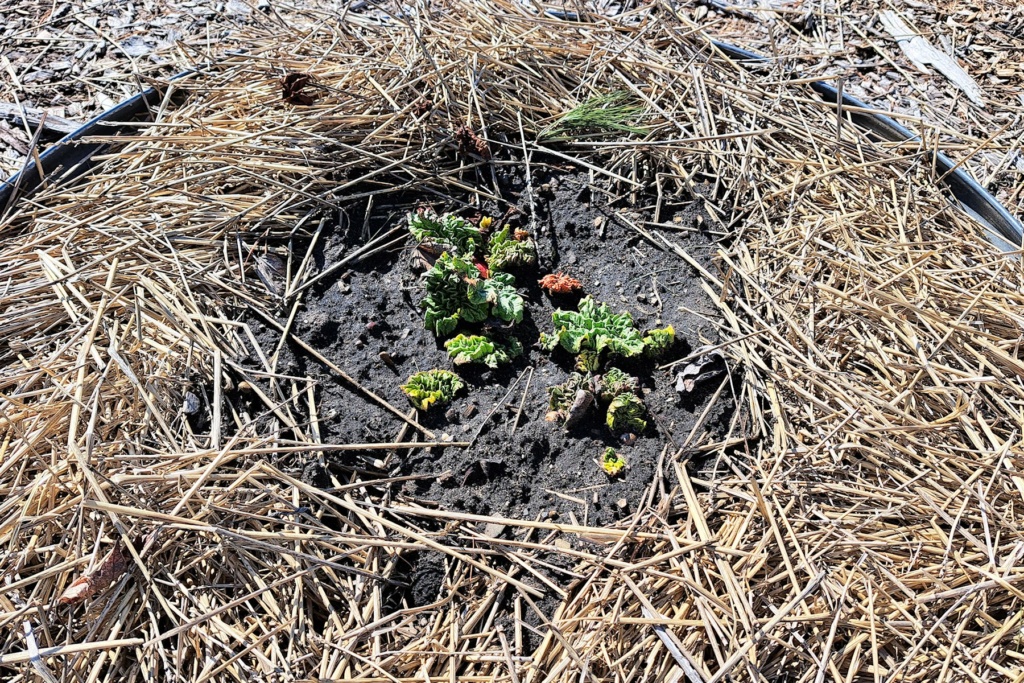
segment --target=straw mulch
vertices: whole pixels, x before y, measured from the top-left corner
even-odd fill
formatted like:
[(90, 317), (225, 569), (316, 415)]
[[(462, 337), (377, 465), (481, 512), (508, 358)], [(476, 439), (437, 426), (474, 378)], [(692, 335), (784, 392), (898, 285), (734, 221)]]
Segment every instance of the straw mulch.
[[(1019, 260), (997, 254), (970, 221), (934, 188), (927, 150), (873, 145), (777, 70), (751, 73), (714, 55), (704, 37), (662, 5), (584, 24), (539, 19), (517, 4), (451, 2), (383, 24), (350, 13), (301, 36), (278, 27), (254, 37), (248, 55), (231, 57), (183, 85), (187, 98), (73, 189), (51, 188), (22, 203), (0, 223), (4, 342), (0, 355), (0, 542), (0, 665), (5, 680), (164, 681), (339, 679), (369, 681), (794, 680), (1021, 680), (1022, 540), (1016, 515), (1024, 494), (1020, 449), (1024, 410)], [(732, 373), (720, 387), (743, 405), (722, 443), (698, 435), (664, 458), (646, 505), (618, 529), (571, 528), (547, 521), (480, 518), (418, 507), (357, 467), (334, 469), (330, 488), (313, 488), (296, 469), (333, 451), (386, 454), (395, 444), (322, 444), (315, 379), (281, 374), (276, 347), (239, 319), (243, 308), (271, 311), (288, 322), (314, 272), (307, 255), (327, 221), (357, 204), (403, 196), (461, 201), (495, 193), (489, 164), (457, 151), (456, 129), (464, 124), (483, 136), (497, 159), (570, 160), (616, 181), (620, 188), (688, 198), (697, 182), (712, 188), (708, 209), (732, 235), (705, 281), (720, 311)], [(646, 109), (647, 136), (547, 145), (537, 135), (557, 116), (595, 94), (628, 90)], [(216, 407), (228, 377), (249, 382), (262, 412), (215, 409), (209, 427), (194, 432), (185, 416), (186, 393), (206, 386)], [(428, 552), (440, 557), (446, 574), (436, 603), (410, 609), (402, 599), (409, 557)], [(124, 573), (78, 606), (59, 605), (61, 593), (118, 549)], [(280, 77), (292, 70), (316, 75), (313, 106), (282, 104)], [(288, 286), (277, 298), (260, 283), (256, 267), (269, 251), (285, 257)], [(434, 438), (395, 406), (395, 441)], [(669, 232), (638, 224), (646, 238), (690, 261)], [(511, 539), (486, 532), (495, 521), (512, 529)], [(354, 401), (379, 400), (349, 381)], [(27, 631), (43, 653), (33, 663)]]

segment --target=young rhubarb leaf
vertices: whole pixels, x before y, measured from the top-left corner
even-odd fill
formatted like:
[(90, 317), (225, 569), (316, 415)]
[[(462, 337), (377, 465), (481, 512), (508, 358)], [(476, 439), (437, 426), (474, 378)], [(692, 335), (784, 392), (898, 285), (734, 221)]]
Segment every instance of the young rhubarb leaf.
[(640, 398), (631, 393), (625, 393), (617, 396), (613, 399), (607, 411), (606, 424), (614, 433), (633, 433), (638, 434), (642, 433), (648, 424), (644, 418), (646, 414), (646, 409)]
[(582, 289), (582, 283), (578, 280), (562, 273), (547, 274), (538, 281), (539, 286), (553, 296), (558, 295), (567, 295), (578, 291)]
[(488, 247), (487, 263), (491, 271), (499, 271), (535, 264), (537, 259), (536, 246), (532, 238), (527, 234), (521, 231), (514, 231), (508, 226), (491, 236)]
[(621, 473), (627, 464), (624, 457), (618, 454), (616, 450), (611, 447), (607, 447), (602, 456), (600, 464), (603, 471), (610, 477), (614, 477)]
[(580, 301), (578, 311), (557, 310), (552, 314), (555, 330), (553, 335), (541, 335), (541, 345), (552, 350), (559, 345), (576, 356), (586, 349), (601, 355), (605, 350), (614, 355), (628, 357), (640, 355), (645, 347), (641, 334), (635, 327), (629, 313), (614, 314), (606, 304), (599, 304), (590, 297), (586, 297)]
[(408, 215), (409, 230), (421, 244), (429, 245), (435, 252), (446, 252), (471, 258), (476, 250), (481, 239), (480, 230), (468, 221), (452, 214), (437, 215), (433, 210), (426, 209)]
[(478, 362), (493, 368), (509, 362), (522, 353), (522, 347), (518, 340), (512, 339), (506, 344), (498, 343), (484, 336), (460, 334), (445, 343), (445, 347), (456, 365)]
[(664, 328), (650, 330), (643, 339), (648, 355), (656, 358), (661, 356), (671, 347), (675, 340), (675, 333), (672, 325), (669, 325)]
[[(479, 320), (486, 319), (488, 306), (494, 316), (507, 322), (518, 323), (522, 321), (524, 310), (524, 300), (516, 291), (514, 285), (515, 281), (514, 277), (506, 273), (493, 273), (491, 278), (479, 280), (469, 285), (468, 296), (473, 305), (485, 310), (484, 317)], [(476, 321), (466, 318), (470, 323)]]
[(476, 286), (480, 282), (478, 269), (468, 261), (444, 252), (427, 273), (425, 283), (427, 294), (421, 304), (426, 309), (425, 318), (425, 326), (439, 336), (447, 336), (454, 332), (459, 319), (469, 322), (479, 322), (487, 319), (489, 315), (489, 305), (485, 298), (471, 296), (471, 288)]
[(599, 396), (603, 402), (608, 403), (621, 394), (639, 394), (640, 387), (638, 379), (629, 375), (618, 368), (610, 367), (599, 377), (598, 384)]
[(451, 371), (437, 369), (416, 373), (408, 378), (407, 384), (401, 385), (401, 389), (409, 398), (412, 405), (421, 410), (426, 410), (435, 404), (440, 405), (450, 402), (454, 396), (464, 385), (460, 377)]

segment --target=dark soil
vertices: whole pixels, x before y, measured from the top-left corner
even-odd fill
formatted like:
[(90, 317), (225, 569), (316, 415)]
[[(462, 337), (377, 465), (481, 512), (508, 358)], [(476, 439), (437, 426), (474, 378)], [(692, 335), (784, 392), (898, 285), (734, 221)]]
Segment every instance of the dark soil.
[[(696, 347), (717, 339), (710, 317), (715, 309), (700, 287), (698, 274), (677, 255), (659, 249), (618, 218), (619, 212), (581, 176), (570, 174), (534, 180), (538, 192), (533, 222), (522, 176), (508, 178), (504, 196), (521, 196), (520, 213), (508, 218), (515, 226), (535, 231), (540, 259), (536, 269), (515, 274), (527, 307), (524, 322), (515, 331), (526, 352), (510, 366), (492, 371), (481, 365), (456, 368), (469, 385), (452, 404), (419, 414), (419, 420), (443, 440), (474, 441), (471, 447), (438, 447), (388, 454), (385, 469), (392, 475), (430, 475), (407, 483), (395, 493), (446, 509), (530, 519), (541, 517), (592, 525), (607, 524), (632, 512), (646, 493), (663, 449), (673, 451), (684, 441), (718, 385), (718, 380), (682, 400), (675, 390), (674, 373), (656, 370), (650, 360), (616, 363), (641, 379), (650, 425), (632, 446), (623, 446), (597, 415), (570, 432), (545, 420), (548, 387), (565, 381), (574, 360), (563, 351), (545, 352), (536, 346), (540, 332), (550, 332), (552, 310), (575, 305), (574, 301), (553, 301), (536, 285), (540, 275), (561, 270), (581, 280), (587, 293), (618, 311), (628, 310), (641, 330), (673, 324), (678, 342), (664, 360), (684, 357)], [(399, 387), (414, 371), (453, 367), (440, 341), (423, 326), (419, 273), (411, 265), (414, 244), (408, 243), (365, 260), (318, 289), (310, 291), (294, 323), (294, 331), (364, 385), (403, 410), (409, 403)], [(404, 426), (393, 415), (360, 397), (296, 346), (283, 352), (278, 371), (320, 378), (319, 403), (323, 439), (330, 444), (393, 441)], [(319, 266), (325, 267), (365, 243), (368, 236), (403, 224), (408, 206), (376, 208), (371, 216), (352, 216), (323, 243)], [(707, 263), (715, 244), (700, 226), (705, 226), (699, 200), (661, 212), (660, 220), (680, 227), (671, 236), (699, 262)], [(596, 464), (606, 446), (615, 446), (630, 464), (624, 475), (611, 480)], [(376, 450), (360, 457), (347, 453), (329, 457), (335, 466), (369, 468), (386, 454)], [(724, 392), (704, 429), (722, 430), (733, 408)], [(632, 212), (621, 214), (637, 226), (650, 217)], [(276, 332), (264, 329), (263, 334), (276, 345)], [(440, 212), (453, 207), (434, 206)]]

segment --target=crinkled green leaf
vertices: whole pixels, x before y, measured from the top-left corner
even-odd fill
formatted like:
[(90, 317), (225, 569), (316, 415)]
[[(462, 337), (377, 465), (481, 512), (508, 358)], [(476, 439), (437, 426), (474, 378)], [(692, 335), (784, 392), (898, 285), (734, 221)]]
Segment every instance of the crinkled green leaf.
[(624, 393), (615, 397), (609, 406), (606, 418), (606, 423), (613, 432), (620, 433), (642, 433), (647, 425), (645, 418), (646, 409), (641, 399), (632, 393)]
[(401, 390), (407, 395), (414, 406), (421, 410), (427, 410), (432, 406), (450, 402), (454, 396), (464, 385), (460, 377), (453, 372), (446, 370), (435, 369), (416, 373), (409, 377), (406, 384), (400, 386)]
[(522, 321), (524, 313), (524, 300), (514, 289), (506, 285), (500, 285), (494, 288), (494, 294), (493, 311), (498, 318), (510, 322), (518, 323)]
[(507, 322), (521, 322), (523, 315), (523, 300), (514, 287), (514, 278), (507, 274), (487, 279), (482, 278), (479, 271), (469, 260), (446, 253), (441, 255), (426, 275), (425, 281), (427, 294), (422, 303), (426, 310), (425, 325), (439, 336), (446, 336), (454, 332), (459, 320), (471, 323), (483, 322), (493, 315)]
[(469, 299), (476, 305), (489, 304), (494, 315), (504, 321), (518, 323), (522, 321), (524, 309), (524, 301), (509, 281), (510, 275), (503, 278), (493, 278), (477, 281), (469, 286)]
[(430, 209), (408, 214), (409, 230), (419, 242), (433, 245), (437, 249), (463, 256), (471, 257), (476, 250), (481, 236), (478, 228), (463, 218), (450, 214), (439, 216)]
[(598, 384), (598, 390), (601, 400), (605, 402), (610, 402), (616, 397), (621, 394), (628, 393), (637, 394), (640, 388), (638, 379), (615, 367), (609, 367), (600, 377)]
[(675, 333), (672, 325), (669, 325), (664, 328), (650, 330), (643, 339), (647, 351), (649, 355), (656, 357), (663, 355), (671, 346), (675, 340)]
[(587, 388), (587, 379), (581, 374), (573, 372), (569, 375), (567, 379), (563, 384), (546, 388), (549, 395), (549, 409), (552, 411), (567, 411), (573, 402), (577, 390), (583, 388)]
[(625, 357), (635, 356), (644, 353), (645, 347), (642, 338), (637, 334), (634, 338), (632, 335), (620, 336), (602, 334), (598, 336), (596, 347), (600, 350), (607, 349), (613, 354)]
[(629, 357), (641, 354), (644, 350), (643, 338), (633, 324), (632, 318), (628, 312), (614, 314), (606, 304), (597, 304), (592, 297), (586, 297), (580, 301), (579, 311), (566, 311), (559, 309), (553, 313), (554, 334), (561, 346), (571, 353), (578, 354), (587, 349), (599, 354), (606, 350), (614, 355)]
[(487, 264), (492, 271), (498, 271), (532, 264), (536, 262), (537, 256), (535, 242), (528, 236), (518, 241), (513, 230), (507, 226), (491, 236), (488, 246)]
[(522, 347), (517, 340), (512, 339), (508, 344), (497, 343), (485, 336), (460, 334), (445, 343), (445, 348), (455, 364), (478, 362), (493, 368), (509, 362), (515, 357), (522, 353)]
[(601, 459), (601, 467), (603, 471), (611, 477), (618, 476), (626, 466), (626, 461), (624, 457), (617, 453), (615, 449), (611, 447), (607, 447), (604, 452)]

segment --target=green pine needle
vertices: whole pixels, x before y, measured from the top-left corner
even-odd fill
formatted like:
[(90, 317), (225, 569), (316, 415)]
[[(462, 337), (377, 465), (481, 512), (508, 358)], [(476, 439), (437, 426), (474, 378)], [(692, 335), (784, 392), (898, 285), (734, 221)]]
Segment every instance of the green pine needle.
[(643, 105), (635, 104), (631, 94), (625, 91), (618, 91), (610, 93), (594, 96), (562, 116), (543, 133), (541, 137), (553, 137), (574, 130), (598, 132), (626, 132), (641, 135), (646, 134), (646, 129), (629, 125), (629, 122), (642, 114), (644, 110)]

